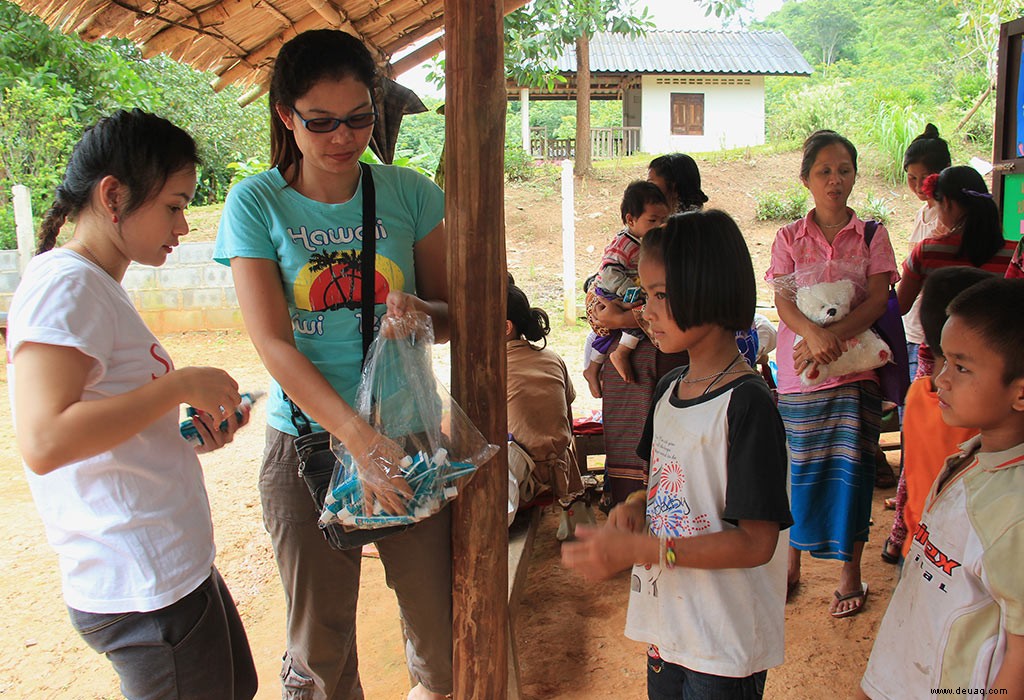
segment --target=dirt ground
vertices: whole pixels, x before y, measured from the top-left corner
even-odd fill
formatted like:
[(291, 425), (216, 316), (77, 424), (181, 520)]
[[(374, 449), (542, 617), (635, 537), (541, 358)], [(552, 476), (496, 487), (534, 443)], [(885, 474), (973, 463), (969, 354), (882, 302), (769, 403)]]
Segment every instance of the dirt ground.
[[(47, 545), (22, 472), (6, 401), (0, 401), (0, 560), (0, 602), (7, 613), (0, 618), (0, 697), (85, 700), (119, 697), (116, 678), (105, 659), (91, 652), (71, 629), (62, 600), (55, 556)], [(628, 584), (626, 574), (599, 585), (588, 585), (558, 564), (557, 515), (549, 511), (543, 518), (520, 609), (518, 632), (524, 696), (530, 699), (594, 700), (644, 697), (644, 649), (623, 637)], [(283, 648), (283, 596), (261, 517), (256, 484), (263, 439), (263, 405), (257, 405), (251, 426), (240, 432), (232, 445), (203, 459), (216, 529), (219, 568), (233, 592), (246, 625), (260, 677), (259, 699), (277, 698), (279, 661)], [(805, 559), (802, 586), (787, 608), (786, 664), (768, 674), (767, 698), (793, 698), (849, 695), (860, 676), (898, 571), (880, 560), (878, 551), (891, 523), (891, 512), (882, 510), (882, 499), (895, 491), (876, 491), (872, 538), (865, 551), (864, 579), (872, 589), (864, 614), (845, 620), (831, 620), (826, 609), (837, 579), (838, 564)], [(580, 375), (580, 349), (586, 332), (582, 326), (566, 328), (561, 325), (561, 232), (557, 182), (546, 180), (508, 187), (506, 209), (509, 267), (536, 305), (546, 306), (553, 319), (552, 346), (564, 355), (581, 393), (574, 410), (579, 414), (597, 406)], [(753, 223), (754, 192), (789, 188), (797, 182), (798, 153), (701, 164), (710, 204), (732, 212), (747, 236), (758, 277), (763, 273), (777, 224)], [(358, 626), (359, 650), (367, 699), (387, 700), (404, 698), (408, 687), (394, 596), (387, 590), (379, 560), (365, 557)], [(610, 169), (576, 185), (577, 276), (585, 277), (597, 263), (603, 246), (618, 227), (618, 200), (627, 181), (646, 174), (643, 165)], [(266, 387), (267, 375), (243, 332), (229, 331), (172, 335), (161, 338), (179, 366), (202, 364), (227, 368), (246, 390)], [(857, 207), (857, 192), (884, 193), (894, 209), (893, 234), (898, 252), (903, 250), (916, 203), (871, 178), (861, 178), (852, 203)], [(760, 301), (770, 303), (768, 289), (761, 285)], [(0, 370), (0, 383), (6, 387), (6, 368)]]

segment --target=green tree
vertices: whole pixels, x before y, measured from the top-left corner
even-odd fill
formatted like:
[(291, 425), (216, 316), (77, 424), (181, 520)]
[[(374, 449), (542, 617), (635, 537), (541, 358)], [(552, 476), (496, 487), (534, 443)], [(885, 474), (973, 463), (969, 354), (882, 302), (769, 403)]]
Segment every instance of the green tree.
[(836, 3), (829, 0), (804, 0), (800, 2), (787, 2), (761, 26), (782, 29), (810, 63), (828, 67), (841, 58), (851, 58), (853, 54), (853, 41), (861, 29), (855, 15), (855, 5), (851, 3)]
[(998, 41), (1000, 25), (1004, 22), (1024, 16), (1024, 0), (951, 0), (958, 13), (958, 34), (955, 42), (960, 54), (959, 59), (964, 65), (965, 70), (986, 78), (983, 84), (977, 86), (978, 92), (970, 108), (958, 124), (957, 129), (962, 128), (978, 111), (996, 86)]
[(73, 89), (56, 89), (52, 86), (35, 86), (24, 80), (19, 80), (3, 89), (0, 105), (0, 204), (5, 212), (3, 248), (16, 248), (16, 241), (12, 235), (13, 215), (11, 211), (12, 186), (18, 184), (30, 188), (33, 216), (38, 219), (51, 206), (56, 188), (63, 176), (63, 169), (60, 164), (64, 163), (81, 129), (70, 116), (75, 98)]
[(638, 10), (632, 0), (535, 0), (528, 5), (507, 15), (504, 22), (506, 43), (505, 57), (507, 74), (522, 85), (533, 86), (550, 85), (561, 78), (554, 72), (554, 61), (570, 44), (574, 45), (577, 59), (576, 142), (576, 173), (582, 176), (589, 173), (592, 166), (590, 135), (590, 86), (589, 41), (599, 31), (637, 36), (654, 26), (645, 7)]
[[(41, 20), (22, 11), (16, 4), (0, 0), (0, 91), (12, 90), (4, 98), (0, 140), (5, 158), (0, 178), (0, 203), (8, 213), (0, 216), (10, 220), (8, 204), (12, 184), (31, 186), (34, 214), (38, 218), (48, 205), (70, 151), (85, 127), (119, 108), (142, 108), (170, 119), (195, 137), (202, 159), (195, 203), (204, 204), (222, 200), (232, 177), (231, 163), (268, 160), (268, 116), (265, 103), (242, 109), (237, 103), (242, 91), (230, 86), (219, 94), (209, 86), (213, 76), (197, 72), (162, 55), (146, 61), (134, 44), (125, 40), (101, 40), (93, 44), (48, 28)], [(38, 150), (38, 156), (24, 155), (29, 143)]]
[(211, 88), (213, 74), (199, 72), (163, 56), (144, 61), (136, 46), (125, 47), (124, 54), (151, 90), (150, 102), (154, 111), (189, 132), (197, 142), (202, 162), (199, 172), (195, 204), (207, 204), (223, 201), (233, 175), (231, 163), (253, 159), (264, 162), (269, 160), (269, 111), (265, 100), (258, 101), (244, 108), (237, 103), (242, 91), (231, 85), (218, 94)]

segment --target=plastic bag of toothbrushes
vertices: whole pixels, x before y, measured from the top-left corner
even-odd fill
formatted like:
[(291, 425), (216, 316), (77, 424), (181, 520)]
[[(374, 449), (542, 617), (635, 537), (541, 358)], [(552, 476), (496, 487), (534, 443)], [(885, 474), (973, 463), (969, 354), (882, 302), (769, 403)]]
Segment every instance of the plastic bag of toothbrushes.
[(377, 434), (366, 447), (350, 448), (332, 437), (331, 448), (338, 461), (320, 520), (322, 526), (339, 525), (348, 530), (406, 526), (435, 514), (458, 495), (477, 470), (498, 452), (498, 446), (488, 443), (433, 373), (432, 363), (433, 329), (429, 316), (412, 311), (399, 318), (386, 317), (367, 354), (354, 408)]

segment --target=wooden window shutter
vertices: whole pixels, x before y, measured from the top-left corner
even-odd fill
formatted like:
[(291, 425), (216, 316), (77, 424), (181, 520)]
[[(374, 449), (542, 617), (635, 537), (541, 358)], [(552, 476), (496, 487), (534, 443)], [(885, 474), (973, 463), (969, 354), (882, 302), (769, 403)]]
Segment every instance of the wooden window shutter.
[(671, 133), (675, 135), (704, 135), (704, 94), (678, 93), (671, 93)]

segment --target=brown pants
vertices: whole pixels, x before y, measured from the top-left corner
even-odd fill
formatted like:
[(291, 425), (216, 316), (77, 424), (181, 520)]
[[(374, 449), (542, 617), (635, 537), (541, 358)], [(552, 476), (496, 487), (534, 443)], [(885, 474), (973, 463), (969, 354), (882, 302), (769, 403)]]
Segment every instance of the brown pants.
[[(297, 474), (298, 460), (291, 436), (268, 426), (265, 451), (259, 481), (265, 527), (270, 535), (286, 598), (287, 649), (281, 674), (284, 700), (360, 700), (364, 697), (359, 678), (356, 644), (356, 616), (361, 560), (360, 549), (340, 551), (330, 548), (317, 525), (318, 513), (304, 482)], [(407, 638), (406, 657), (411, 676), (431, 691), (444, 694), (452, 692), (451, 512), (448, 508), (400, 533), (384, 538), (376, 543), (385, 570), (387, 585), (396, 592), (403, 626)]]

